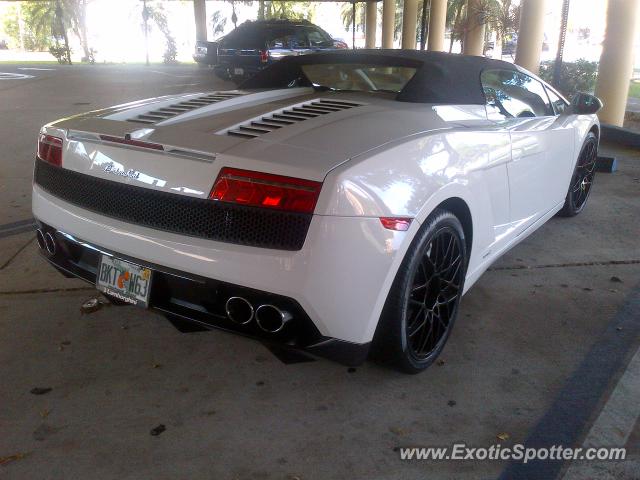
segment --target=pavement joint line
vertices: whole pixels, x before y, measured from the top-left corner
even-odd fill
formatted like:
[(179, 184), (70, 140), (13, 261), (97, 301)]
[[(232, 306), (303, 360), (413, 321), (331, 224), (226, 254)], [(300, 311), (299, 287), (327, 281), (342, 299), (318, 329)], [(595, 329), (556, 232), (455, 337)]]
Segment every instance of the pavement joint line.
[(13, 222), (2, 225), (0, 225), (0, 239), (30, 231), (35, 228), (35, 219), (34, 218)]
[(74, 292), (77, 291), (90, 291), (96, 289), (92, 287), (71, 287), (69, 288), (47, 289), (38, 289), (15, 291), (0, 291), (0, 296), (21, 295), (33, 294), (48, 293)]
[[(631, 364), (628, 357), (637, 352), (640, 342), (640, 323), (637, 316), (640, 311), (640, 284), (637, 284), (628, 295), (624, 303), (604, 329), (576, 369), (567, 379), (550, 406), (530, 432), (524, 443), (525, 448), (548, 448), (554, 445), (561, 445), (565, 447), (579, 446), (586, 437), (585, 430), (593, 425), (589, 423), (595, 417), (601, 406), (609, 391), (611, 393)], [(524, 480), (539, 479), (552, 480), (558, 478), (566, 462), (561, 460), (534, 460), (527, 463), (511, 462), (503, 471), (498, 480)]]
[(0, 265), (0, 271), (4, 270), (5, 268), (9, 266), (14, 259), (23, 251), (24, 251), (29, 244), (35, 239), (33, 238), (29, 238), (29, 240), (12, 255), (1, 267)]
[[(640, 395), (640, 349), (638, 349), (624, 373), (619, 380), (597, 419), (592, 426), (583, 443), (584, 448), (607, 446), (616, 447), (621, 447), (625, 445), (640, 415), (640, 403), (638, 399)], [(564, 475), (563, 480), (579, 480), (588, 477), (589, 466), (582, 463), (572, 462)]]
[(486, 271), (522, 270), (536, 269), (557, 268), (579, 267), (592, 266), (604, 266), (627, 265), (631, 265), (640, 264), (640, 260), (611, 260), (607, 261), (576, 262), (536, 265), (531, 266), (527, 265), (519, 265), (491, 267)]

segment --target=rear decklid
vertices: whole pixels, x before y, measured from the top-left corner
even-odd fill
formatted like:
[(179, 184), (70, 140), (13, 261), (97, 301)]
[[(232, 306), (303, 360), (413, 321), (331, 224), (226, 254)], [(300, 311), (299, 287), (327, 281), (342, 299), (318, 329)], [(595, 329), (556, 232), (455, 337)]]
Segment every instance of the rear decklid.
[(66, 136), (63, 157), (64, 168), (110, 180), (199, 197), (207, 197), (220, 169), (225, 166), (321, 181), (329, 171), (356, 155), (406, 136), (450, 126), (424, 105), (395, 102), (390, 97), (353, 94), (319, 93), (310, 88), (293, 88), (283, 90), (214, 92), (142, 101), (59, 121), (47, 127), (50, 133)]

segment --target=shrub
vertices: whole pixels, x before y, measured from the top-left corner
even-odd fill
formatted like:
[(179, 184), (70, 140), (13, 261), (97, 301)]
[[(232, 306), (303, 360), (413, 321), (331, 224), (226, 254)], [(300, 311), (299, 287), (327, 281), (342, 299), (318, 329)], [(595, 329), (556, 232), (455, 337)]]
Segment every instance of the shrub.
[[(589, 61), (584, 59), (580, 59), (575, 62), (563, 62), (561, 73), (561, 81), (558, 90), (570, 99), (578, 92), (593, 93), (596, 81), (598, 63)], [(541, 64), (539, 76), (548, 83), (552, 83), (555, 61), (548, 61)]]

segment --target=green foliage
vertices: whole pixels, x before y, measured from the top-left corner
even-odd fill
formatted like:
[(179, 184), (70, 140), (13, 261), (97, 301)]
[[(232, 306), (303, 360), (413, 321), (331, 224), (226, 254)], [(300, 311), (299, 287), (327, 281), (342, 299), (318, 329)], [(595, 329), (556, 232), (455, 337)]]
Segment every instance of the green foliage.
[[(4, 22), (4, 30), (16, 45), (23, 46), (26, 51), (46, 51), (54, 43), (53, 34), (55, 19), (55, 5), (53, 1), (47, 2), (22, 3), (19, 5), (13, 5), (6, 15)], [(21, 39), (19, 26), (20, 17), (22, 18), (23, 28)]]
[(217, 10), (212, 14), (211, 18), (211, 22), (213, 34), (214, 39), (219, 35), (223, 33), (226, 25), (227, 19), (228, 18), (224, 17), (221, 11)]
[(49, 52), (57, 59), (58, 63), (63, 64), (71, 64), (70, 56), (71, 50), (66, 48), (64, 45), (58, 45), (53, 45), (49, 47)]
[(278, 1), (264, 1), (264, 19), (303, 19), (312, 20), (313, 16), (315, 13), (315, 4), (311, 2)]
[[(561, 81), (558, 90), (570, 99), (575, 93), (580, 92), (593, 93), (597, 77), (597, 62), (591, 62), (584, 59), (580, 59), (575, 62), (563, 62), (561, 73)], [(553, 79), (553, 74), (555, 61), (541, 62), (539, 76), (546, 81), (551, 83)]]
[[(353, 25), (353, 4), (349, 3), (342, 3), (340, 15), (345, 31), (351, 32)], [(365, 15), (366, 5), (363, 1), (362, 3), (356, 3), (356, 30), (364, 31), (365, 25)]]
[(165, 51), (163, 54), (163, 63), (168, 64), (175, 63), (177, 55), (177, 48), (175, 40), (169, 28), (166, 13), (163, 6), (161, 5), (147, 5), (147, 11), (148, 19), (154, 22), (165, 38)]

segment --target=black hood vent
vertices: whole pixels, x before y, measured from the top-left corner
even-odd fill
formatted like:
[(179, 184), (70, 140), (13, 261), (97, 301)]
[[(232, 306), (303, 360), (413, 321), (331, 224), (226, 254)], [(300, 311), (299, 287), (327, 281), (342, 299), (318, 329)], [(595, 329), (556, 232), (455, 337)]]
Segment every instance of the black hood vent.
[(164, 107), (144, 113), (128, 119), (127, 121), (152, 125), (169, 119), (181, 114), (203, 107), (216, 103), (243, 95), (242, 93), (234, 92), (215, 92), (201, 96), (196, 97)]
[(234, 127), (226, 131), (227, 135), (235, 136), (249, 139), (258, 137), (278, 129), (320, 116), (337, 112), (361, 106), (362, 104), (349, 101), (320, 99), (284, 109), (280, 111), (255, 119)]

